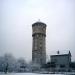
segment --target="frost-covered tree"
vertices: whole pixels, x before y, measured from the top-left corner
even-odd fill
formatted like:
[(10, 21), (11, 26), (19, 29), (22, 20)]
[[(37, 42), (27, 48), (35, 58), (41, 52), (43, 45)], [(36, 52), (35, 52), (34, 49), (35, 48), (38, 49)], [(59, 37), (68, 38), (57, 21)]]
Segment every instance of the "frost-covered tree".
[(0, 71), (6, 72), (5, 71), (11, 72), (14, 71), (15, 63), (16, 59), (10, 54), (5, 54), (5, 55), (0, 57)]
[(23, 59), (25, 58), (19, 58), (17, 61), (17, 70), (20, 72), (25, 72), (27, 67), (27, 64), (25, 60)]
[(13, 54), (5, 54), (3, 58), (4, 58), (5, 65), (5, 69), (8, 65), (7, 71), (8, 69), (8, 72), (10, 72), (14, 71), (16, 59), (11, 55)]
[(25, 60), (22, 58), (17, 59), (11, 54), (5, 54), (2, 56), (0, 56), (0, 71), (3, 72), (8, 72), (6, 71), (11, 72), (25, 72), (27, 68), (27, 64)]

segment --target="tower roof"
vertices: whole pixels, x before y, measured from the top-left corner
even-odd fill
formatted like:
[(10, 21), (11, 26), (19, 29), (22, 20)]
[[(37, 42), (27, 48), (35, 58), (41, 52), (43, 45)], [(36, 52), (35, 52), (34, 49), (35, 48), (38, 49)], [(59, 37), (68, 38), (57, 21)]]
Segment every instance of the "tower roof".
[(40, 18), (38, 21), (32, 24), (32, 26), (38, 25), (42, 25), (46, 26), (46, 24), (40, 21)]

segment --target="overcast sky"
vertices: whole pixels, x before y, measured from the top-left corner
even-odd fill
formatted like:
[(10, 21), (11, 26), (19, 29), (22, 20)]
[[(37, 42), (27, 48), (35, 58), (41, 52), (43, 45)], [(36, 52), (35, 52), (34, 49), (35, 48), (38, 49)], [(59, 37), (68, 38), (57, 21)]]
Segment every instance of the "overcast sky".
[(16, 57), (23, 57), (27, 60), (31, 60), (32, 52), (32, 24), (38, 21), (38, 19), (42, 20), (40, 21), (46, 23), (47, 25), (46, 47), (46, 51), (47, 55), (48, 56), (52, 54), (57, 54), (55, 53), (59, 50), (61, 54), (64, 53), (68, 53), (69, 49), (71, 51), (72, 55), (72, 60), (75, 60), (75, 0), (0, 0), (0, 55), (3, 55), (5, 53), (11, 53)]

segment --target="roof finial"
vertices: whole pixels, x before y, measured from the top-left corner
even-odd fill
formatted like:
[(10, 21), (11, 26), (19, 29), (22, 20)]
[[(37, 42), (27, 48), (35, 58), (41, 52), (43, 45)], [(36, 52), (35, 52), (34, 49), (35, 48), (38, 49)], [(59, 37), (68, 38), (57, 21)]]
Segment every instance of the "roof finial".
[(60, 53), (58, 49), (57, 54), (59, 54)]
[(40, 19), (38, 19), (38, 22), (40, 22)]
[(70, 50), (68, 54), (71, 56), (71, 53)]

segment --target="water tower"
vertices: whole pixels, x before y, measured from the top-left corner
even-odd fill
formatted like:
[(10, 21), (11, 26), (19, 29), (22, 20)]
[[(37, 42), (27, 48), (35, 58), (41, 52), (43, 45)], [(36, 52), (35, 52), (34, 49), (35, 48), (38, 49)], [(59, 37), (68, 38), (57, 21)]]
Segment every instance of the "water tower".
[(39, 21), (33, 24), (32, 25), (32, 35), (33, 39), (32, 50), (32, 62), (37, 64), (42, 65), (46, 63), (46, 24), (42, 22)]

